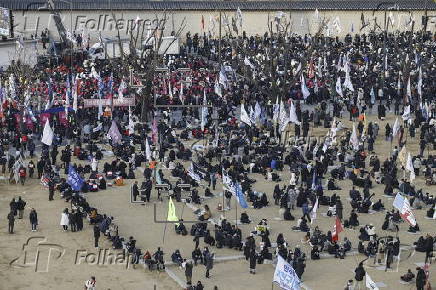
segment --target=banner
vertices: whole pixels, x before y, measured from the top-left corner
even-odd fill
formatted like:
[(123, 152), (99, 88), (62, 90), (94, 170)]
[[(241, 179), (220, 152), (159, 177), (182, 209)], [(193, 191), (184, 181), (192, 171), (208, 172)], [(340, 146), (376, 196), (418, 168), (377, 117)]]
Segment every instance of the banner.
[(278, 256), (278, 261), (275, 270), (274, 275), (273, 282), (277, 283), (282, 289), (291, 290), (300, 290), (300, 281), (295, 271), (290, 264), (285, 261), (279, 254)]
[(76, 171), (72, 165), (70, 165), (68, 174), (67, 183), (71, 186), (74, 191), (80, 191), (82, 188), (84, 181)]
[[(84, 103), (84, 108), (103, 106), (112, 106), (112, 102), (111, 99), (83, 99)], [(125, 98), (121, 99), (117, 98), (119, 99), (113, 99), (113, 106), (116, 107), (131, 106), (135, 106), (135, 98)]]

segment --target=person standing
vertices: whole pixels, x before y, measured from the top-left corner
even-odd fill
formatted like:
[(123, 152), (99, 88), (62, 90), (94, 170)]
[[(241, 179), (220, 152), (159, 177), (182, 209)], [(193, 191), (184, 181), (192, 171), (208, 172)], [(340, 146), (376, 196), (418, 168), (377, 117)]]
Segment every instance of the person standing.
[(132, 186), (132, 191), (133, 201), (136, 201), (138, 195), (139, 195), (138, 183), (136, 180)]
[(205, 276), (207, 277), (205, 278), (210, 278), (210, 270), (213, 269), (213, 265), (214, 253), (207, 253), (206, 257), (205, 258), (206, 272)]
[(146, 201), (149, 202), (150, 202), (150, 198), (152, 187), (152, 182), (150, 178), (148, 178), (145, 183), (146, 183), (145, 186), (145, 193)]
[(66, 231), (68, 230), (69, 220), (69, 215), (68, 210), (66, 207), (65, 210), (62, 212), (61, 217), (60, 225), (62, 226), (64, 231)]
[(17, 203), (16, 201), (16, 205), (18, 212), (18, 218), (21, 219), (23, 218), (24, 209), (26, 204), (26, 202), (21, 199), (21, 195), (18, 199)]
[(256, 272), (257, 256), (254, 248), (253, 248), (250, 253), (249, 260), (250, 274), (255, 274)]
[(364, 289), (363, 280), (366, 274), (366, 272), (363, 266), (363, 264), (361, 261), (358, 266), (355, 270), (355, 275), (356, 285), (355, 289), (358, 290)]
[(29, 214), (29, 218), (31, 226), (32, 233), (33, 232), (35, 232), (37, 227), (38, 221), (37, 213), (35, 209), (33, 208), (32, 208), (30, 213)]
[(34, 171), (35, 167), (35, 165), (32, 160), (30, 160), (28, 166), (29, 174), (29, 178), (33, 178)]
[(433, 250), (434, 239), (430, 234), (429, 236), (428, 232), (425, 241), (425, 248), (426, 250), (425, 265), (429, 259), (430, 263), (431, 263), (431, 261)]
[(13, 211), (9, 211), (11, 212), (7, 215), (8, 223), (8, 228), (9, 234), (13, 234), (14, 232), (14, 228), (15, 216)]
[(184, 266), (185, 268), (185, 275), (187, 283), (187, 284), (192, 283), (192, 277), (193, 263), (190, 261), (186, 261), (186, 259), (184, 260), (185, 264)]
[(18, 171), (20, 181), (22, 185), (23, 187), (26, 179), (26, 168), (22, 166), (19, 169), (19, 173)]
[(95, 225), (94, 228), (94, 233), (95, 247), (98, 248), (98, 242), (100, 235), (100, 230), (98, 225)]
[(426, 275), (424, 270), (420, 267), (419, 267), (417, 268), (416, 268), (418, 272), (417, 271), (416, 280), (416, 284), (417, 290), (424, 290), (424, 287), (426, 283)]
[(49, 191), (49, 201), (52, 201), (53, 199), (55, 187), (54, 182), (51, 180), (50, 179), (48, 183)]

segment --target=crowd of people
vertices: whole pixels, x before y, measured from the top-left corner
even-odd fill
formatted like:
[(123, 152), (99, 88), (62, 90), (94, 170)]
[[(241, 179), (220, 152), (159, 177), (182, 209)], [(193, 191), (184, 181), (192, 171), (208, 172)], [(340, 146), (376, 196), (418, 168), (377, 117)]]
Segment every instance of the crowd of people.
[[(193, 211), (199, 220), (189, 230), (180, 218), (174, 230), (184, 240), (189, 233), (194, 243), (191, 259), (184, 257), (178, 248), (171, 253), (171, 262), (185, 269), (187, 289), (204, 289), (201, 281), (193, 285), (192, 272), (199, 263), (205, 266), (205, 278), (210, 278), (216, 253), (210, 247), (232, 249), (243, 252), (251, 274), (256, 274), (256, 266), (281, 257), (291, 265), (299, 279), (303, 277), (307, 259), (318, 260), (325, 256), (344, 259), (355, 250), (367, 258), (356, 267), (354, 280), (345, 289), (362, 289), (365, 275), (364, 265), (371, 261), (390, 270), (395, 259), (399, 260), (401, 224), (406, 219), (409, 233), (421, 233), (417, 220), (409, 221), (397, 207), (394, 211), (381, 199), (396, 197), (399, 191), (403, 198), (410, 198), (410, 206), (416, 210), (426, 210), (426, 216), (434, 222), (436, 199), (427, 188), (436, 184), (436, 102), (436, 74), (435, 35), (405, 32), (388, 34), (348, 35), (343, 39), (320, 36), (276, 35), (225, 37), (219, 46), (217, 39), (188, 34), (179, 54), (165, 58), (168, 71), (155, 74), (147, 122), (137, 122), (141, 112), (140, 91), (128, 87), (126, 78), (117, 72), (113, 63), (85, 61), (71, 68), (65, 65), (45, 69), (27, 83), (6, 69), (2, 76), (1, 97), (0, 162), (2, 174), (9, 173), (9, 181), (24, 185), (27, 179), (38, 178), (49, 191), (49, 200), (64, 198), (72, 207), (62, 210), (60, 224), (64, 231), (82, 231), (84, 217), (93, 228), (94, 246), (98, 247), (102, 233), (115, 249), (123, 249), (132, 256), (132, 265), (142, 263), (150, 269), (164, 270), (166, 264), (162, 247), (152, 254), (139, 248), (133, 236), (126, 240), (120, 236), (113, 217), (102, 213), (88, 203), (84, 194), (123, 185), (132, 179), (132, 200), (148, 203), (164, 198), (152, 195), (153, 185), (168, 185), (170, 198), (177, 202), (189, 202), (200, 207)], [(276, 207), (282, 222), (294, 221), (290, 229), (303, 235), (302, 242), (311, 248), (309, 258), (299, 246), (288, 243), (283, 232), (271, 243), (270, 232), (274, 231), (261, 210), (267, 207)], [(86, 107), (84, 99), (137, 98), (138, 104), (133, 108)], [(243, 210), (238, 221), (229, 221), (220, 214), (230, 209), (232, 197), (242, 206), (256, 208), (256, 216), (250, 216)], [(435, 237), (430, 232), (412, 245), (417, 251), (426, 253), (425, 264), (432, 262)], [(311, 225), (321, 205), (327, 208), (325, 215), (336, 219), (335, 232)], [(415, 279), (418, 290), (429, 286), (428, 271), (423, 267), (414, 275), (410, 270), (399, 278), (406, 283)], [(13, 234), (15, 217), (22, 218), (26, 203), (20, 198), (12, 200), (8, 216), (9, 232)], [(380, 235), (372, 224), (361, 225), (359, 216), (386, 212), (382, 230), (391, 234)], [(207, 202), (216, 196), (217, 179), (226, 184), (227, 177), (235, 187), (223, 189), (223, 201), (215, 210)], [(342, 227), (360, 230), (358, 241), (338, 237)], [(270, 192), (259, 192), (254, 174), (260, 174), (270, 186)], [(380, 140), (391, 146), (388, 156), (380, 155), (375, 142)], [(178, 109), (152, 107), (153, 101), (158, 105), (204, 105), (198, 109), (193, 107)], [(84, 181), (78, 189), (71, 183), (70, 176), (74, 170)], [(38, 222), (36, 210), (32, 209), (29, 216), (32, 231), (36, 231)], [(339, 182), (350, 187), (348, 199), (339, 195)], [(47, 124), (53, 128), (50, 144), (40, 142), (46, 133)], [(255, 224), (255, 230), (244, 234), (238, 223)], [(412, 142), (418, 143), (419, 152), (411, 154), (406, 147)], [(412, 182), (422, 175), (425, 179), (425, 189)], [(345, 119), (347, 111), (354, 126), (347, 128)], [(314, 137), (314, 130), (323, 130), (328, 135)], [(181, 184), (188, 185), (191, 190), (187, 198)], [(392, 111), (396, 122), (385, 121)], [(193, 141), (198, 145), (189, 147), (185, 141)], [(202, 252), (199, 246), (201, 237), (205, 246)], [(350, 216), (344, 216), (344, 209), (350, 209)], [(384, 192), (373, 192), (376, 185)]]

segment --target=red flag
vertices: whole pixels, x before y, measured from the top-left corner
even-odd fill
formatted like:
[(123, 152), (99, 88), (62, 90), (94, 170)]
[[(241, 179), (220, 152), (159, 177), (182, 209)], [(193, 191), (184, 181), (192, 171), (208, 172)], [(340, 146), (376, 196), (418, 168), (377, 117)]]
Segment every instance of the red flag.
[(202, 29), (204, 32), (205, 26), (205, 24), (204, 17), (202, 14), (201, 23)]
[(334, 227), (332, 234), (332, 241), (338, 241), (339, 239), (339, 233), (343, 231), (343, 227), (339, 218), (337, 216), (336, 219)]

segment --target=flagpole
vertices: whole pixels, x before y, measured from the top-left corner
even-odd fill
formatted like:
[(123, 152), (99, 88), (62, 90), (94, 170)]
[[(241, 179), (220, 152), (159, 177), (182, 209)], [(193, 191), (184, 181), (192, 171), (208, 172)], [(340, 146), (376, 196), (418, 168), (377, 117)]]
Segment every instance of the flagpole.
[(238, 197), (236, 194), (235, 199), (235, 222), (237, 228), (238, 225), (238, 215), (237, 211), (238, 205)]

